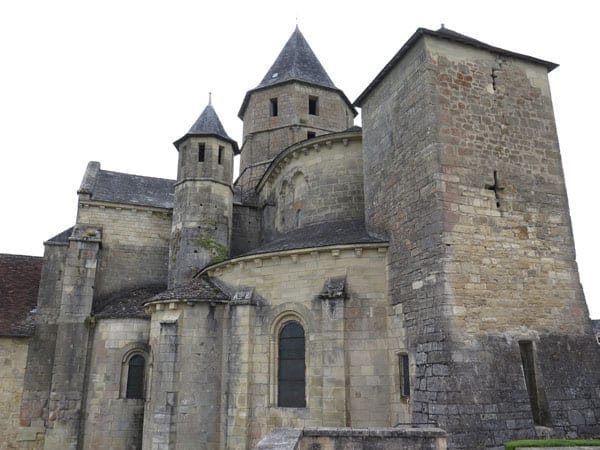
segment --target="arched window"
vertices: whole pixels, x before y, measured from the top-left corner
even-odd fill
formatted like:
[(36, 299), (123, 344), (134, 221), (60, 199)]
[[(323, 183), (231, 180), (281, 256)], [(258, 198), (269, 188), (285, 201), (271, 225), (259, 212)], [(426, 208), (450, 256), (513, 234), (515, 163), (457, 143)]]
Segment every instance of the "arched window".
[(289, 322), (283, 326), (279, 334), (278, 367), (278, 406), (283, 407), (306, 407), (305, 388), (305, 335), (303, 327), (297, 322)]
[(129, 358), (128, 363), (127, 376), (126, 395), (125, 397), (129, 399), (143, 399), (144, 397), (145, 362), (145, 358), (139, 354), (135, 354)]

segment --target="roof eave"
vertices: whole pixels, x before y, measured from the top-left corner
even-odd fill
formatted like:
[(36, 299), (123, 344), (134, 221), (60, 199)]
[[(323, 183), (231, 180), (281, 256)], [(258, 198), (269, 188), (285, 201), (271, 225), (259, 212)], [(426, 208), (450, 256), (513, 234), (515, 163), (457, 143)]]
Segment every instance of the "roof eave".
[(243, 121), (243, 116), (247, 108), (251, 95), (256, 92), (268, 89), (272, 87), (281, 86), (287, 84), (294, 83), (305, 84), (303, 85), (313, 86), (338, 93), (340, 95), (352, 112), (355, 118), (358, 114), (358, 113), (355, 107), (342, 90), (338, 88), (325, 86), (319, 84), (307, 82), (307, 81), (293, 79), (289, 79), (279, 83), (273, 84), (266, 86), (261, 86), (250, 90), (246, 92), (243, 102), (238, 113), (238, 117)]
[(172, 143), (179, 152), (179, 146), (182, 142), (191, 137), (212, 137), (228, 142), (232, 145), (235, 155), (239, 155), (240, 153), (239, 147), (236, 141), (228, 137), (225, 137), (215, 133), (188, 133)]
[(357, 97), (353, 104), (360, 108), (366, 99), (370, 94), (393, 68), (416, 43), (419, 39), (425, 35), (440, 39), (443, 39), (467, 45), (501, 55), (525, 60), (537, 64), (544, 66), (549, 72), (558, 67), (558, 64), (537, 58), (492, 46), (476, 40), (465, 37), (458, 36), (452, 36), (423, 28), (418, 28), (415, 32), (377, 75), (362, 93)]

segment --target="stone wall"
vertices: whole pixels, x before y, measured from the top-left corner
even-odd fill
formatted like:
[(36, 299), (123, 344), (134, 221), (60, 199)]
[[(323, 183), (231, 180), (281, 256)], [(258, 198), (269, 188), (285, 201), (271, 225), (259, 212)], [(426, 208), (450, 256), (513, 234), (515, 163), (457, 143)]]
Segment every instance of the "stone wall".
[[(230, 307), (229, 342), (224, 350), (228, 357), (227, 440), (228, 448), (246, 449), (274, 428), (332, 425), (341, 426), (389, 426), (391, 413), (389, 408), (390, 388), (393, 384), (394, 360), (387, 346), (386, 323), (389, 312), (386, 294), (386, 248), (366, 245), (362, 248), (347, 247), (286, 252), (282, 254), (245, 257), (211, 269), (210, 273), (218, 278), (232, 290), (251, 289), (253, 299), (248, 303), (234, 302)], [(298, 321), (304, 327), (306, 339), (306, 408), (277, 407), (277, 346), (279, 329), (288, 320)], [(323, 298), (319, 296), (327, 281), (337, 277), (345, 278), (347, 297)]]
[(171, 233), (171, 211), (167, 209), (140, 207), (130, 205), (93, 203), (89, 201), (80, 201), (77, 223), (100, 225), (103, 230), (103, 240), (94, 295), (96, 299), (103, 299), (122, 291), (142, 286), (166, 284), (170, 233)]
[[(436, 80), (436, 101), (439, 108), (439, 139), (443, 146), (440, 156), (444, 178), (437, 186), (445, 213), (444, 242), (448, 259), (446, 269), (452, 304), (452, 322), (458, 343), (454, 351), (455, 387), (469, 387), (470, 395), (461, 399), (456, 409), (461, 418), (448, 419), (448, 428), (462, 428), (464, 435), (455, 441), (468, 445), (481, 435), (462, 426), (466, 415), (481, 428), (492, 430), (485, 443), (499, 446), (508, 437), (531, 434), (534, 424), (554, 428), (556, 435), (587, 436), (598, 432), (599, 406), (592, 400), (595, 389), (586, 374), (600, 367), (596, 352), (590, 352), (592, 340), (590, 322), (578, 275), (566, 193), (546, 68), (540, 65), (490, 54), (437, 40), (427, 40)], [(535, 419), (521, 372), (522, 366), (518, 343), (531, 342), (536, 363), (537, 393), (543, 417)], [(567, 363), (575, 354), (590, 354), (587, 363)], [(497, 409), (490, 416), (477, 407), (483, 403), (495, 404)], [(497, 375), (495, 367), (500, 361), (505, 370)], [(495, 184), (503, 189), (496, 192), (485, 188)], [(562, 354), (560, 368), (556, 367), (556, 354)], [(497, 380), (482, 378), (481, 373), (488, 373)], [(582, 415), (573, 412), (574, 402)]]
[[(226, 184), (232, 184), (233, 164), (233, 157), (234, 157), (232, 144), (217, 138), (208, 136), (191, 136), (184, 141), (179, 145), (178, 172), (177, 179), (179, 182), (187, 179), (210, 178), (220, 181)], [(199, 151), (198, 146), (202, 142), (205, 146), (204, 157), (204, 161), (199, 161)], [(218, 163), (218, 155), (219, 147), (223, 147), (223, 152), (221, 164)]]
[(146, 383), (150, 374), (150, 355), (148, 346), (149, 320), (139, 319), (101, 319), (96, 323), (90, 360), (84, 419), (83, 448), (141, 449), (143, 416), (145, 399), (126, 399), (126, 392), (128, 365), (127, 357), (132, 352), (137, 351), (145, 357), (146, 365)]
[[(457, 328), (469, 334), (511, 331), (520, 326), (539, 331), (581, 334), (590, 332), (588, 314), (578, 277), (568, 205), (546, 69), (542, 66), (506, 58), (436, 40), (427, 40), (428, 50), (433, 63), (439, 119), (439, 139), (443, 146), (440, 156), (443, 175), (431, 188), (439, 192), (445, 212), (444, 244), (447, 248), (449, 281), (453, 294), (454, 321)], [(501, 189), (497, 195), (486, 187), (494, 184), (494, 170)]]
[(364, 216), (362, 150), (360, 136), (357, 132), (314, 139), (314, 143), (305, 146), (297, 145), (285, 152), (286, 156), (269, 170), (267, 181), (261, 184), (260, 197), (261, 204), (274, 205), (274, 210), (263, 216), (263, 240), (267, 241), (278, 234), (311, 224), (339, 220), (362, 220)]
[[(389, 274), (390, 300), (398, 317), (392, 321), (406, 330), (406, 347), (399, 341), (397, 351), (406, 350), (411, 361), (411, 392), (409, 405), (412, 415), (399, 414), (399, 422), (431, 423), (429, 408), (446, 408), (446, 387), (441, 384), (448, 372), (448, 365), (451, 360), (449, 315), (452, 311), (445, 294), (444, 247), (441, 237), (443, 230), (443, 214), (435, 186), (442, 182), (439, 164), (440, 144), (436, 143), (436, 109), (434, 105), (434, 86), (424, 42), (419, 40), (404, 56), (372, 92), (362, 105), (366, 225), (371, 232), (389, 236)], [(394, 401), (399, 413), (407, 411), (397, 395)]]
[(236, 256), (249, 251), (259, 246), (261, 239), (261, 210), (257, 207), (238, 204), (233, 204), (233, 210), (231, 248), (231, 256)]
[(187, 283), (201, 269), (212, 262), (220, 262), (229, 256), (231, 236), (233, 200), (233, 193), (230, 185), (218, 183), (208, 180), (187, 180), (177, 184), (175, 191), (175, 206), (173, 212), (173, 219), (169, 255), (169, 286)]
[[(37, 449), (42, 442), (43, 429), (36, 426), (25, 428), (20, 428), (20, 412), (28, 347), (28, 339), (20, 338), (0, 337), (0, 405), (3, 405), (0, 409), (0, 448), (10, 450), (15, 449)], [(41, 430), (42, 436), (38, 436)]]

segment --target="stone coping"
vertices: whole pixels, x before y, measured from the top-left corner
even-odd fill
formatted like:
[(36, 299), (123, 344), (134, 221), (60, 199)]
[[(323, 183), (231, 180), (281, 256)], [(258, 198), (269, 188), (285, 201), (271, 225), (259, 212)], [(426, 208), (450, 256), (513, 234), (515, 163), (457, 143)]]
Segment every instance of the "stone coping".
[(364, 250), (368, 250), (373, 249), (380, 253), (385, 254), (389, 246), (388, 242), (381, 242), (379, 243), (344, 244), (321, 246), (323, 247), (311, 247), (289, 250), (284, 250), (254, 254), (232, 258), (206, 267), (199, 272), (196, 277), (206, 274), (212, 277), (218, 276), (222, 270), (229, 269), (236, 265), (240, 265), (243, 268), (245, 264), (253, 264), (257, 267), (261, 267), (264, 261), (273, 261), (278, 263), (282, 257), (289, 257), (295, 262), (300, 255), (316, 255), (320, 253), (331, 253), (331, 257), (339, 257), (342, 250), (353, 250), (356, 257), (361, 257)]
[(328, 437), (400, 437), (407, 436), (432, 437), (445, 437), (446, 433), (443, 429), (432, 427), (415, 427), (407, 426), (405, 427), (371, 428), (346, 428), (328, 427), (306, 428), (302, 429), (302, 436), (311, 437), (317, 437), (321, 436)]
[(302, 429), (298, 428), (279, 428), (270, 433), (261, 440), (254, 449), (257, 450), (296, 450), (298, 445), (303, 437), (357, 438), (401, 438), (405, 437), (438, 439), (436, 438), (446, 438), (447, 434), (443, 429), (432, 427), (417, 428), (408, 426), (407, 427), (391, 428), (343, 428), (329, 427), (307, 428)]

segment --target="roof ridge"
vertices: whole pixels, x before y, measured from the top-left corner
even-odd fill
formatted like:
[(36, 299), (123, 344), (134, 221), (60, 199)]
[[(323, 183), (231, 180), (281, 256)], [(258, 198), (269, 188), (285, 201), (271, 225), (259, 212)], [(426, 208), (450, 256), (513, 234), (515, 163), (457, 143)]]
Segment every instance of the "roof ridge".
[(43, 256), (27, 255), (21, 254), (1, 253), (0, 252), (0, 257), (13, 257), (26, 258), (30, 258), (43, 259)]
[(170, 181), (175, 182), (178, 180), (167, 178), (157, 177), (144, 175), (134, 174), (125, 172), (121, 172), (108, 170), (100, 169), (100, 172), (112, 174), (131, 176), (133, 176), (143, 178), (147, 178), (159, 180)]

